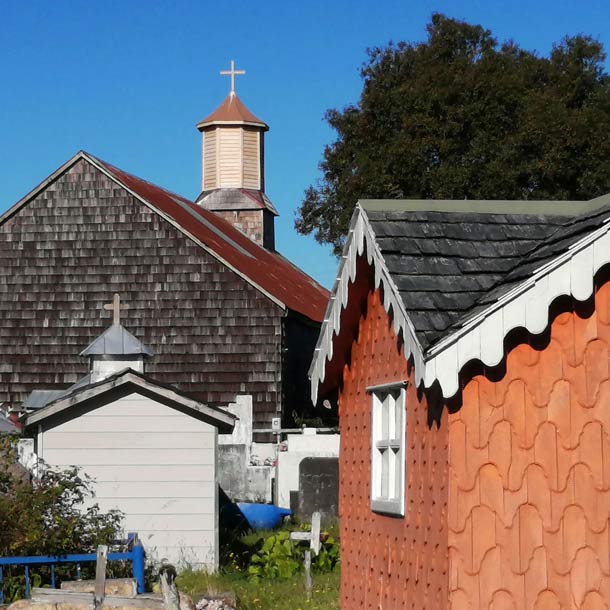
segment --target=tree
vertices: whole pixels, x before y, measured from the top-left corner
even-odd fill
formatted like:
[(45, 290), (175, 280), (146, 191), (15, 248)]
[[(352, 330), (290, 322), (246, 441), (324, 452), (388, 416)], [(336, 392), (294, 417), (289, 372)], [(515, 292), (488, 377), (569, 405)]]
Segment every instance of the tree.
[(519, 48), (513, 41), (499, 45), (489, 30), (434, 13), (428, 28), (428, 40), (417, 44), (402, 42), (368, 50), (368, 62), (360, 69), (364, 84), (359, 104), (327, 111), (326, 120), (337, 133), (337, 139), (324, 150), (321, 182), (307, 189), (294, 226), (302, 234), (314, 233), (318, 242), (331, 244), (339, 255), (353, 209), (358, 199), (385, 198), (467, 199), (589, 199), (610, 191), (610, 79), (602, 66), (606, 56), (602, 44), (588, 36), (565, 37), (545, 58)]

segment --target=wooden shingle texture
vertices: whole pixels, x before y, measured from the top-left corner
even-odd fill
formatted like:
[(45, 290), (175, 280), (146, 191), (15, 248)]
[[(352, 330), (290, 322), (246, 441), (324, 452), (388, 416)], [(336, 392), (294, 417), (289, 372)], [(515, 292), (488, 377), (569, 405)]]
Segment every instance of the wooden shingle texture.
[(102, 308), (117, 291), (130, 306), (123, 325), (158, 354), (148, 365), (147, 373), (160, 382), (173, 384), (205, 403), (222, 404), (232, 401), (237, 393), (253, 394), (257, 424), (267, 424), (281, 407), (282, 351), (282, 321), (286, 311), (244, 278), (209, 253), (86, 160), (81, 158), (0, 226), (0, 402), (21, 403), (32, 390), (69, 386), (87, 372), (88, 364), (77, 354), (105, 329), (110, 320)]
[[(366, 212), (375, 236), (375, 240), (394, 281), (423, 348), (427, 350), (448, 333), (461, 327), (468, 318), (486, 308), (545, 264), (557, 257), (583, 236), (603, 224), (610, 213), (610, 205), (601, 205), (576, 216), (544, 213), (536, 214), (537, 202), (531, 202), (532, 213), (485, 213), (446, 211), (406, 211), (373, 209)], [(579, 214), (579, 207), (594, 202), (573, 202), (573, 214)]]
[(607, 608), (610, 597), (610, 412), (607, 407), (610, 398), (610, 282), (599, 285), (592, 308), (568, 304), (552, 321), (548, 334), (536, 341), (518, 343), (506, 356), (506, 372), (499, 380), (476, 374), (464, 387), (462, 408), (449, 415), (449, 502), (450, 604), (455, 609), (528, 608), (535, 610), (567, 608), (587, 610)]

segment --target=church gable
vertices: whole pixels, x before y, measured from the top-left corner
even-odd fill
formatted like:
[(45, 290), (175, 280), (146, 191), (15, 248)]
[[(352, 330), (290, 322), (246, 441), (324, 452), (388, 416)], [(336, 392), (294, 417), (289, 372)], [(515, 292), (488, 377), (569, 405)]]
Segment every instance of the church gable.
[(281, 345), (283, 308), (82, 157), (28, 200), (10, 212), (0, 226), (0, 372), (0, 402), (21, 403), (32, 390), (71, 385), (86, 372), (86, 366), (77, 355), (108, 323), (100, 314), (102, 306), (116, 291), (130, 304), (129, 327), (137, 337), (151, 346), (158, 356), (148, 371), (156, 380), (174, 384), (200, 400), (210, 404), (231, 402), (237, 393), (252, 393), (257, 423), (267, 424), (281, 405), (277, 381), (281, 376)]

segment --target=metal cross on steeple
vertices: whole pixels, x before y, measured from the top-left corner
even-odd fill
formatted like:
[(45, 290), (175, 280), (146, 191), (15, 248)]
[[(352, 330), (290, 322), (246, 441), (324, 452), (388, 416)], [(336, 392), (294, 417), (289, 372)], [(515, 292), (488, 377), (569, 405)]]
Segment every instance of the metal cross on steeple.
[(231, 77), (231, 87), (230, 94), (235, 96), (235, 75), (244, 75), (246, 74), (245, 70), (235, 70), (234, 62), (235, 61), (231, 60), (231, 70), (224, 70), (220, 72), (220, 75), (227, 75)]
[(121, 304), (120, 295), (116, 292), (113, 297), (113, 302), (108, 304), (104, 304), (103, 308), (108, 311), (113, 311), (113, 324), (120, 324), (120, 320), (121, 310), (125, 310), (129, 309), (129, 305), (125, 304)]

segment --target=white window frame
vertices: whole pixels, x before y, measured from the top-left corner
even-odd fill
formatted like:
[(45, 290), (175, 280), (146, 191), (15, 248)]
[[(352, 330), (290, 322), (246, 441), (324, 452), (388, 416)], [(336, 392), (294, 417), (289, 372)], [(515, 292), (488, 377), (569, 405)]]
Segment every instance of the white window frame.
[(371, 510), (389, 515), (404, 516), (405, 512), (406, 429), (406, 381), (399, 381), (390, 383), (372, 386), (365, 388), (371, 396), (371, 481), (370, 488)]

